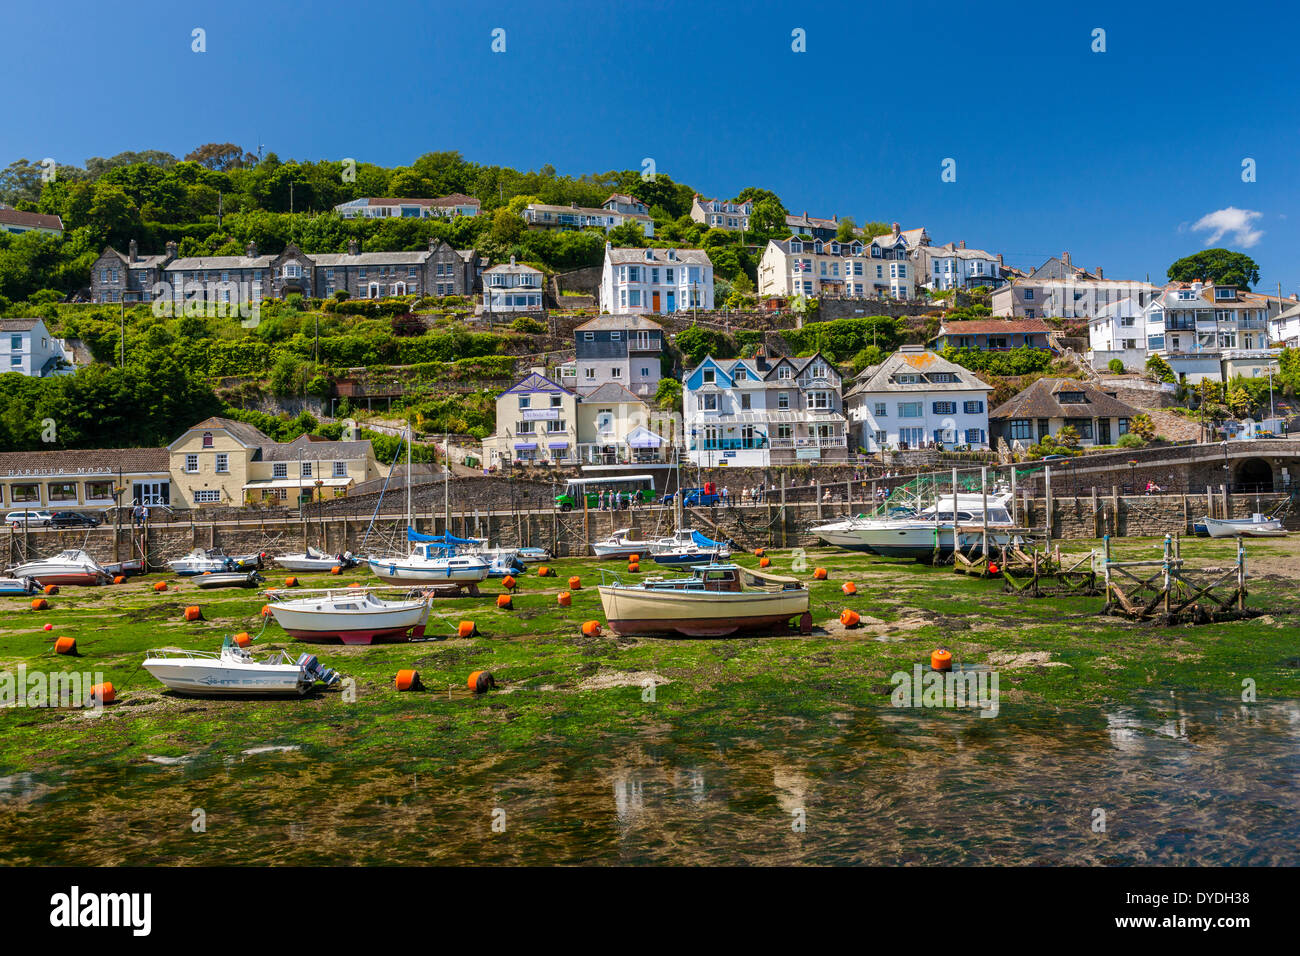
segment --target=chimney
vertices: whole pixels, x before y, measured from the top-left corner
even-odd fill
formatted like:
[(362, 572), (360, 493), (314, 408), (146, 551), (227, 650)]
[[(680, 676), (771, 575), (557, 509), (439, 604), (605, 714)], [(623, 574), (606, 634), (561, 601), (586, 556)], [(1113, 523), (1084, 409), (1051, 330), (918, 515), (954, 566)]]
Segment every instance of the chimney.
[(353, 256), (357, 256), (359, 253), (359, 244), (357, 239), (353, 238), (348, 240), (348, 255)]
[(893, 236), (897, 237), (901, 231), (900, 224), (897, 222), (892, 222), (892, 232)]
[(129, 242), (129, 249), (128, 258), (131, 263), (138, 261), (138, 245), (136, 239), (131, 239)]
[(1003, 254), (997, 254), (996, 259), (999, 267), (1003, 266)]
[(168, 241), (165, 247), (167, 257), (171, 259), (177, 258), (178, 248), (176, 241)]
[(430, 253), (436, 252), (438, 246), (441, 241), (435, 238), (431, 238), (428, 244), (428, 248)]
[(959, 241), (959, 245), (958, 248), (963, 250), (966, 249), (966, 242), (964, 239)]
[(1068, 251), (1062, 253), (1061, 260), (1067, 268), (1071, 268), (1072, 264), (1070, 255)]
[(246, 247), (245, 253), (247, 258), (255, 258), (258, 254), (258, 248), (256, 243), (254, 240), (250, 240)]
[(575, 202), (570, 204), (572, 209), (577, 209), (579, 208), (578, 204)]
[(1104, 273), (1102, 267), (1097, 267), (1095, 271), (1096, 276), (1099, 280), (1104, 278)]
[(516, 257), (512, 254), (509, 261), (510, 266), (515, 266), (516, 262)]
[(833, 214), (832, 218), (832, 222), (838, 223), (838, 218), (837, 214)]

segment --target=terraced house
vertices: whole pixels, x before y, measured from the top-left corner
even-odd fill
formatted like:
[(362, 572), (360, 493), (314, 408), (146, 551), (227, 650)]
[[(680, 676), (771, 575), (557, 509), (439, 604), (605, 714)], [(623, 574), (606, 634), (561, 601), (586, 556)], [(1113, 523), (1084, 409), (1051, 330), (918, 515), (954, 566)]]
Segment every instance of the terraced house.
[(713, 229), (720, 229), (726, 231), (747, 231), (750, 226), (750, 220), (753, 210), (753, 202), (702, 198), (699, 194), (694, 194), (690, 215), (693, 220)]
[(210, 289), (217, 302), (253, 302), (298, 293), (308, 297), (328, 298), (338, 291), (346, 291), (350, 298), (378, 298), (396, 295), (472, 295), (481, 266), (476, 251), (459, 252), (440, 240), (431, 240), (427, 250), (408, 252), (361, 252), (357, 240), (351, 240), (346, 254), (325, 253), (307, 254), (291, 243), (278, 255), (259, 254), (256, 243), (249, 243), (243, 256), (177, 257), (177, 243), (167, 242), (165, 254), (140, 256), (136, 241), (132, 239), (125, 255), (108, 246), (92, 268), (91, 298), (95, 302), (149, 302), (164, 294), (180, 305), (198, 289)]
[(857, 239), (846, 241), (797, 238), (768, 241), (758, 268), (758, 291), (761, 296), (796, 296), (855, 298), (913, 298), (915, 291), (915, 274), (905, 238), (897, 232), (868, 241)]
[(714, 282), (712, 261), (704, 250), (663, 248), (616, 248), (607, 242), (600, 288), (599, 303), (601, 311), (615, 314), (638, 313), (668, 314), (693, 308), (712, 309), (714, 301)]
[(579, 393), (585, 395), (610, 382), (624, 388), (642, 400), (655, 396), (661, 376), (664, 338), (662, 326), (642, 315), (621, 315), (601, 315), (578, 326), (574, 329), (575, 359), (572, 371), (573, 385)]
[(833, 363), (819, 353), (808, 358), (766, 358), (761, 354), (751, 359), (718, 360), (710, 356), (686, 374), (683, 398), (683, 430), (688, 460), (701, 465), (763, 466), (808, 461), (844, 461), (848, 453), (848, 424), (842, 410), (841, 379)]

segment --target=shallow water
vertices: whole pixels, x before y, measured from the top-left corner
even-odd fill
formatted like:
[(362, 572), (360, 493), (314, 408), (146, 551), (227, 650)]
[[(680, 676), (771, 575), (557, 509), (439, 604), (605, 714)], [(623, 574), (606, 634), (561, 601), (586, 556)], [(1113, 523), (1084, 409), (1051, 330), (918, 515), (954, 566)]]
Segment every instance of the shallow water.
[(561, 743), (449, 767), (437, 774), (412, 774), (406, 754), (384, 753), (367, 765), (332, 763), (330, 752), (281, 740), (250, 741), (240, 754), (194, 754), (191, 759), (28, 772), (0, 768), (0, 861), (79, 864), (685, 863), (714, 864), (1296, 864), (1300, 857), (1300, 701), (1249, 704), (1166, 694), (1122, 707), (1043, 711), (1008, 705), (992, 720), (967, 712), (856, 708), (819, 722), (782, 715), (761, 716), (726, 735), (703, 736), (680, 724), (628, 738), (607, 736), (587, 751)]

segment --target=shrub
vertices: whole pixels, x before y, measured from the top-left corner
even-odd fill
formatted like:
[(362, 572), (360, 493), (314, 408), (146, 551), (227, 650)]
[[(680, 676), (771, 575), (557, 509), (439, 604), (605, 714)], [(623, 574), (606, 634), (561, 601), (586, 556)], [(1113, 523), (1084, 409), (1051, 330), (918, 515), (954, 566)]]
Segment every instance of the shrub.
[(516, 332), (528, 334), (544, 334), (547, 330), (545, 325), (537, 320), (526, 316), (522, 316), (512, 321), (511, 326), (512, 330)]
[(1153, 354), (1148, 357), (1145, 367), (1148, 374), (1157, 381), (1164, 383), (1175, 383), (1175, 377), (1172, 368), (1158, 354)]
[(1131, 431), (1119, 437), (1116, 443), (1117, 447), (1124, 448), (1139, 448), (1144, 447), (1147, 443), (1142, 437)]
[(1107, 367), (1110, 372), (1117, 375), (1125, 373), (1125, 367), (1121, 359), (1116, 358), (1110, 360)]

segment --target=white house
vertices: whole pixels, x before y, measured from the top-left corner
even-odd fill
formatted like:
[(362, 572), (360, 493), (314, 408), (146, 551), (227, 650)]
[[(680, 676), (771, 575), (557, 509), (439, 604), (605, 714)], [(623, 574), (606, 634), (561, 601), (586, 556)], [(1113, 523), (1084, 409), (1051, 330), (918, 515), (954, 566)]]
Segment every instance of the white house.
[(478, 216), (481, 210), (480, 201), (474, 197), (457, 193), (437, 198), (383, 198), (371, 197), (354, 199), (337, 205), (334, 210), (344, 218), (453, 218), (457, 216)]
[[(1270, 361), (1270, 317), (1278, 314), (1279, 300), (1229, 286), (1198, 281), (1169, 283), (1153, 300), (1148, 315), (1148, 350), (1160, 355), (1176, 374), (1192, 384), (1204, 379), (1219, 381), (1232, 374), (1235, 365)], [(1231, 365), (1223, 365), (1231, 353)], [(1163, 331), (1163, 339), (1157, 337), (1157, 331)]]
[(0, 319), (0, 373), (13, 372), (36, 377), (43, 377), (60, 374), (70, 374), (75, 371), (73, 353), (62, 340), (52, 337), (41, 318), (19, 318), (15, 319)]
[(912, 298), (915, 290), (915, 265), (909, 256), (906, 239), (899, 232), (869, 240), (808, 239), (796, 237), (768, 242), (758, 268), (758, 291), (760, 296), (827, 296), (851, 298)]
[(703, 198), (695, 193), (690, 214), (692, 219), (709, 227), (729, 231), (745, 231), (749, 229), (753, 206), (752, 200), (742, 202)]
[(483, 287), (484, 311), (494, 313), (509, 312), (538, 311), (542, 309), (542, 284), (543, 274), (540, 270), (516, 261), (515, 257), (511, 256), (509, 263), (496, 265), (485, 270), (482, 275)]
[(1128, 371), (1142, 371), (1151, 350), (1164, 348), (1163, 314), (1154, 301), (1140, 306), (1139, 298), (1127, 297), (1103, 307), (1089, 321), (1089, 361), (1094, 369), (1106, 368), (1111, 360), (1119, 359)]
[(693, 308), (712, 309), (714, 301), (713, 264), (703, 249), (645, 248), (616, 248), (607, 242), (600, 288), (600, 311), (610, 313), (653, 313), (666, 314)]
[(1273, 344), (1288, 347), (1300, 347), (1300, 302), (1296, 302), (1269, 320), (1269, 331), (1270, 339)]
[(845, 405), (856, 446), (872, 454), (888, 448), (916, 448), (932, 444), (944, 447), (989, 448), (987, 399), (992, 387), (979, 380), (973, 372), (917, 345), (905, 345), (878, 365), (862, 370), (845, 396)]
[(805, 461), (846, 461), (848, 424), (843, 414), (841, 379), (833, 364), (819, 353), (811, 357), (767, 359), (761, 354), (751, 359), (717, 360), (709, 356), (685, 376), (683, 395), (683, 432), (688, 460), (704, 466), (764, 466)]
[(1000, 257), (980, 249), (968, 249), (964, 240), (957, 243), (948, 243), (944, 245), (921, 247), (918, 266), (921, 271), (921, 279), (927, 288), (937, 291), (957, 289), (962, 290), (983, 286), (994, 288), (1004, 283)]
[(632, 197), (621, 197), (632, 202), (621, 202), (619, 194), (613, 194), (602, 208), (579, 207), (575, 204), (563, 206), (533, 203), (524, 207), (523, 218), (531, 229), (579, 230), (590, 227), (602, 228), (607, 232), (626, 223), (635, 223), (640, 225), (645, 236), (654, 237), (654, 221), (646, 212), (624, 211), (619, 207), (644, 209), (644, 205)]

